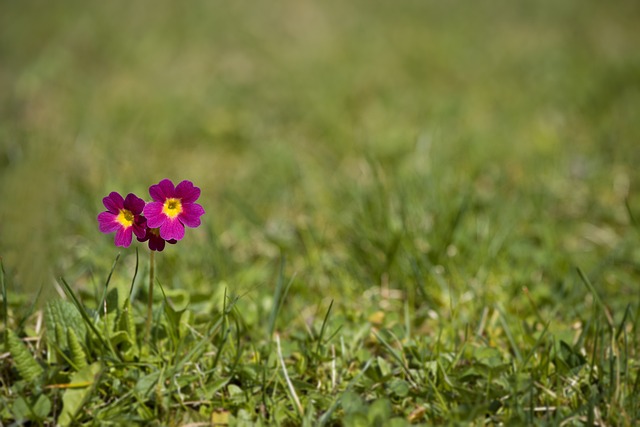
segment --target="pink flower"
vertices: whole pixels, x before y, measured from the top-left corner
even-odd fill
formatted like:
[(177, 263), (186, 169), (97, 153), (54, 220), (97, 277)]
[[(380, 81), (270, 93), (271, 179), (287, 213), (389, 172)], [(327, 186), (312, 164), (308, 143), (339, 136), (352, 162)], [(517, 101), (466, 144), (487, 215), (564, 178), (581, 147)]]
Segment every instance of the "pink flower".
[(99, 214), (97, 218), (101, 232), (106, 233), (116, 232), (115, 237), (115, 245), (122, 247), (130, 247), (133, 232), (139, 238), (144, 237), (146, 233), (146, 219), (141, 214), (145, 206), (145, 202), (130, 192), (125, 199), (117, 192), (111, 192), (108, 196), (103, 199), (103, 204), (108, 210)]
[(160, 235), (158, 228), (146, 228), (146, 235), (142, 238), (138, 237), (138, 241), (143, 242), (148, 241), (148, 245), (150, 250), (157, 251), (162, 251), (165, 247), (165, 243), (175, 244), (178, 241), (174, 239), (168, 240), (164, 240)]
[(179, 242), (184, 236), (184, 226), (195, 228), (201, 224), (200, 218), (205, 212), (202, 206), (194, 202), (200, 197), (200, 189), (194, 186), (191, 181), (184, 180), (176, 186), (168, 179), (164, 179), (157, 184), (149, 187), (149, 193), (153, 201), (146, 204), (143, 213), (147, 220), (148, 228), (159, 228), (160, 237), (167, 241), (175, 240)]

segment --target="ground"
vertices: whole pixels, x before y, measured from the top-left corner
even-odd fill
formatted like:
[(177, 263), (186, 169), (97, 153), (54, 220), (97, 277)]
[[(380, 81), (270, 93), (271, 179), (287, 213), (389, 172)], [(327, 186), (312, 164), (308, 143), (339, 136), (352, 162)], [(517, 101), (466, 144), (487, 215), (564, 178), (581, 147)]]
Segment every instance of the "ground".
[[(0, 419), (3, 423), (133, 425), (364, 425), (449, 424), (632, 425), (640, 416), (639, 299), (640, 267), (640, 52), (637, 48), (639, 8), (636, 2), (564, 1), (465, 3), (353, 1), (302, 2), (286, 1), (273, 3), (226, 2), (156, 3), (13, 2), (0, 5), (0, 250), (3, 267), (0, 375)], [(164, 178), (193, 181), (201, 190), (202, 226), (186, 230), (186, 238), (156, 254), (151, 327), (147, 334), (150, 262), (148, 246), (135, 241), (129, 248), (115, 248), (112, 236), (100, 233), (96, 219), (109, 192), (134, 193), (149, 202), (148, 187)]]

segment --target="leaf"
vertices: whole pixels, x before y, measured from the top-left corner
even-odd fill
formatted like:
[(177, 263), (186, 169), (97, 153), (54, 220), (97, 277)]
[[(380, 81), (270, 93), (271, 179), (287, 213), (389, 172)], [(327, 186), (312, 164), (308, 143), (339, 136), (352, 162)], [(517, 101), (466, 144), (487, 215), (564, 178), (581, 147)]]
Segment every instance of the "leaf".
[(583, 366), (586, 362), (586, 358), (567, 343), (560, 339), (560, 354), (563, 361), (572, 369), (578, 367)]
[(188, 309), (183, 312), (180, 322), (178, 332), (180, 340), (184, 340), (191, 332), (189, 325), (195, 324), (195, 315), (193, 311)]
[(142, 396), (146, 397), (151, 391), (151, 390), (158, 381), (160, 379), (161, 371), (155, 371), (147, 375), (146, 375), (139, 379), (134, 389), (136, 393)]
[(389, 363), (383, 358), (379, 356), (377, 358), (378, 366), (383, 377), (386, 377), (391, 374), (391, 367)]
[(504, 362), (503, 361), (501, 352), (498, 349), (490, 347), (481, 347), (474, 350), (473, 354), (474, 358), (476, 358), (478, 362), (490, 368), (494, 368), (502, 366)]
[(60, 282), (64, 289), (66, 294), (72, 299), (74, 305), (81, 317), (84, 322), (84, 325), (79, 321), (77, 327), (81, 327), (88, 326), (92, 331), (104, 349), (109, 351), (117, 357), (120, 358), (119, 354), (115, 353), (105, 340), (92, 321), (83, 305), (80, 302), (75, 294), (72, 289), (66, 281), (61, 276)]
[(133, 317), (133, 310), (131, 306), (130, 300), (127, 298), (125, 301), (122, 311), (122, 314), (119, 320), (119, 330), (127, 332), (132, 342), (137, 342), (137, 337), (134, 318)]
[(387, 420), (392, 417), (392, 409), (390, 401), (387, 399), (383, 398), (377, 400), (372, 403), (368, 410), (367, 416), (369, 420), (369, 425), (376, 426), (381, 426), (386, 425)]
[[(81, 340), (85, 339), (86, 331), (86, 327), (80, 314), (74, 304), (68, 301), (60, 299), (53, 299), (47, 303), (44, 312), (44, 316), (47, 340), (54, 340), (58, 347), (64, 351), (68, 350), (67, 332), (69, 328), (74, 329), (76, 336)], [(60, 328), (63, 329), (59, 332), (56, 330)]]
[(357, 427), (370, 427), (371, 425), (368, 420), (367, 416), (361, 413), (357, 412), (358, 413), (349, 413), (344, 419), (344, 425), (348, 426)]
[(231, 378), (220, 378), (207, 385), (206, 391), (205, 395), (211, 400), (212, 396), (225, 386), (227, 385)]
[[(139, 356), (139, 349), (137, 343), (137, 335), (135, 323), (133, 315), (133, 309), (129, 299), (127, 298), (124, 303), (120, 317), (118, 321), (118, 328), (121, 333), (124, 332), (128, 336), (127, 340), (123, 341), (120, 348), (124, 351), (125, 356), (125, 360), (131, 360)], [(112, 336), (112, 338), (112, 344), (114, 341)]]
[(21, 377), (31, 383), (43, 375), (44, 371), (43, 369), (30, 352), (26, 345), (22, 341), (10, 328), (8, 331), (8, 342), (9, 350), (17, 369)]
[(341, 401), (341, 405), (346, 414), (363, 413), (365, 409), (364, 403), (363, 402), (359, 395), (351, 391), (346, 391), (342, 396)]
[(124, 331), (119, 331), (109, 336), (111, 344), (115, 347), (117, 347), (123, 344), (125, 344), (125, 348), (129, 348), (133, 343), (132, 343), (128, 333)]
[[(58, 421), (58, 425), (63, 427), (68, 426), (72, 423), (80, 410), (91, 394), (101, 372), (102, 368), (99, 361), (85, 367), (74, 374), (71, 378), (70, 387), (64, 392), (63, 399), (63, 408)], [(74, 387), (75, 384), (82, 385), (79, 387)]]
[(28, 398), (21, 396), (14, 401), (12, 409), (13, 414), (17, 421), (29, 420), (34, 421), (43, 421), (50, 413), (52, 406), (50, 399), (45, 395), (42, 394), (36, 397), (34, 396)]
[(82, 369), (87, 366), (87, 358), (85, 353), (76, 334), (72, 328), (67, 329), (67, 340), (69, 345), (69, 349), (71, 360), (75, 367), (77, 371)]
[(11, 410), (16, 421), (20, 421), (27, 420), (31, 419), (31, 410), (28, 403), (24, 397), (20, 396), (13, 403)]
[(248, 397), (244, 390), (238, 386), (234, 384), (229, 384), (227, 387), (227, 391), (229, 396), (229, 400), (235, 404), (245, 403), (248, 401), (247, 397)]
[(390, 391), (396, 396), (402, 398), (406, 397), (409, 394), (410, 388), (409, 384), (405, 381), (400, 379), (395, 379), (390, 382), (389, 387)]
[(35, 401), (31, 409), (33, 413), (37, 420), (44, 420), (48, 416), (51, 411), (52, 407), (51, 401), (46, 395), (42, 394)]

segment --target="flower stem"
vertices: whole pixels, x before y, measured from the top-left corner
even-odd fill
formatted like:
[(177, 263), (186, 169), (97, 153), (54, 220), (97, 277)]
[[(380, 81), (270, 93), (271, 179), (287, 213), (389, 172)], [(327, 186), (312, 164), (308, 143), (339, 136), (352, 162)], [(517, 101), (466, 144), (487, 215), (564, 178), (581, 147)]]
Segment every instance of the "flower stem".
[(152, 250), (150, 250), (150, 257), (149, 278), (148, 301), (148, 310), (146, 322), (146, 339), (148, 340), (150, 336), (152, 316), (153, 302), (154, 266), (154, 256), (155, 252)]

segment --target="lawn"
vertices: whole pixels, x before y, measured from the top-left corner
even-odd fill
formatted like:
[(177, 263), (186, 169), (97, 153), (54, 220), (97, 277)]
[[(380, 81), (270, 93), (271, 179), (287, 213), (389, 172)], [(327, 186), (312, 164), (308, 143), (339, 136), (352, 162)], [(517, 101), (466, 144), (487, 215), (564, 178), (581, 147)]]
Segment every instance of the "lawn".
[[(141, 3), (65, 1), (45, 4), (27, 0), (0, 4), (0, 425), (286, 425), (633, 425), (640, 416), (640, 92), (640, 8), (635, 1), (440, 2), (430, 1), (329, 1)], [(149, 187), (165, 178), (191, 181), (201, 189), (202, 224), (151, 258), (146, 242), (116, 248), (113, 235), (100, 233), (96, 219), (109, 192), (133, 193), (150, 202)]]

